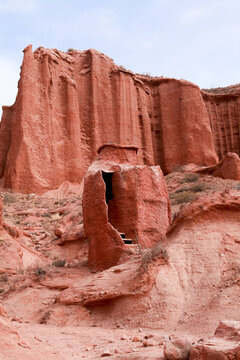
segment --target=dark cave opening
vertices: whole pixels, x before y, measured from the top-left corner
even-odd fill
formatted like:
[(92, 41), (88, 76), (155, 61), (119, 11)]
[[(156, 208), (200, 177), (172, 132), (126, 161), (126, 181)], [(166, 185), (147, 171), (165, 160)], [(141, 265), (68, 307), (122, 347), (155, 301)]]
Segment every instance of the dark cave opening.
[(105, 195), (106, 202), (108, 205), (108, 203), (112, 198), (113, 200), (112, 183), (112, 177), (114, 173), (112, 172), (106, 172), (102, 171), (102, 176), (105, 183), (106, 190)]

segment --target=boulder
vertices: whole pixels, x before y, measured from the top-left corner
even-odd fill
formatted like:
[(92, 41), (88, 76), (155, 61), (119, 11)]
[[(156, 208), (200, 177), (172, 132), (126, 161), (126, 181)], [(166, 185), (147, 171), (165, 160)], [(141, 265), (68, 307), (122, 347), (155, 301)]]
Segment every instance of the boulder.
[(221, 321), (215, 332), (214, 336), (204, 341), (197, 343), (192, 347), (190, 356), (190, 360), (227, 360), (232, 359), (240, 360), (240, 321)]
[(60, 237), (56, 242), (59, 245), (69, 241), (86, 240), (86, 236), (84, 230), (83, 224), (78, 224), (80, 225), (74, 225), (67, 229), (66, 231), (62, 232), (64, 230), (60, 227), (59, 227), (55, 229), (55, 234), (58, 236), (59, 233)]
[(166, 360), (187, 360), (189, 357), (190, 352), (191, 348), (192, 345), (190, 341), (186, 339), (176, 337), (176, 338), (169, 340), (165, 341), (163, 348), (163, 350), (164, 356)]
[(211, 175), (215, 177), (219, 177), (223, 179), (240, 180), (240, 160), (239, 156), (235, 153), (232, 153), (228, 152), (219, 163), (213, 166), (194, 171), (194, 172)]

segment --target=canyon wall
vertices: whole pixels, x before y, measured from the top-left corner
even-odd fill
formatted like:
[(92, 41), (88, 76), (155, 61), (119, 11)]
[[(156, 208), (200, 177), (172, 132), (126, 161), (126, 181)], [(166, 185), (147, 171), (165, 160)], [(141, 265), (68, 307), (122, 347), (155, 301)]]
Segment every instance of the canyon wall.
[(240, 87), (233, 86), (231, 91), (231, 87), (227, 88), (224, 93), (224, 88), (217, 93), (212, 93), (202, 92), (203, 99), (204, 99), (209, 116), (216, 151), (220, 159), (229, 152), (234, 152), (240, 155)]
[[(34, 53), (29, 45), (24, 51), (24, 56), (16, 101), (12, 107), (3, 107), (3, 115), (0, 130), (0, 174), (2, 186), (24, 193), (34, 192), (40, 194), (48, 190), (59, 187), (63, 181), (80, 182), (86, 170), (96, 156), (98, 148), (107, 142), (122, 145), (132, 145), (138, 148), (138, 164), (160, 165), (165, 174), (180, 166), (189, 163), (208, 166), (216, 164), (218, 160), (215, 148), (217, 132), (214, 120), (210, 120), (200, 89), (190, 82), (160, 77), (156, 78), (135, 74), (115, 65), (112, 59), (95, 50), (79, 51), (73, 50), (66, 53), (39, 47)], [(218, 145), (217, 153), (221, 156)]]

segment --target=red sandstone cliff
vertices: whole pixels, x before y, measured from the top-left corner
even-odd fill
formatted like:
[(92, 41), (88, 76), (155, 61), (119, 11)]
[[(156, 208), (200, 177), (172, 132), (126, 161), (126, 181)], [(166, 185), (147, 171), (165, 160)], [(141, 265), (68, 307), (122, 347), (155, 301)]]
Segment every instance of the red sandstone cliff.
[(160, 165), (165, 174), (175, 167), (191, 162), (208, 166), (216, 164), (217, 160), (208, 114), (199, 88), (188, 81), (163, 78), (151, 78), (130, 72), (116, 66), (110, 58), (94, 50), (62, 52), (57, 50), (38, 48), (34, 53), (29, 45), (24, 51), (24, 55), (18, 93), (15, 104), (10, 107), (4, 107), (0, 131), (0, 176), (5, 187), (11, 188), (15, 191), (41, 193), (49, 189), (57, 188), (64, 180), (80, 182), (86, 169), (90, 165), (96, 154), (96, 150), (104, 143), (109, 142), (126, 145), (130, 144), (139, 148), (138, 164)]
[(202, 91), (202, 95), (206, 105), (212, 130), (213, 137), (216, 151), (220, 159), (229, 152), (234, 152), (240, 155), (240, 87), (234, 86), (233, 87), (223, 88), (217, 92), (213, 93)]

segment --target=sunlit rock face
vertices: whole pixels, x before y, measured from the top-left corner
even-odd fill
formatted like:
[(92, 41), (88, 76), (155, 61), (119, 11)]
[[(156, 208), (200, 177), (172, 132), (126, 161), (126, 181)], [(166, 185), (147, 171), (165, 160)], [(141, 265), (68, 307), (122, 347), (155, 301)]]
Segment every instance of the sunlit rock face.
[(96, 156), (97, 149), (104, 143), (111, 142), (122, 145), (134, 145), (139, 148), (138, 155), (138, 163), (148, 165), (160, 165), (165, 174), (175, 168), (188, 163), (193, 163), (207, 166), (214, 165), (217, 161), (213, 135), (207, 110), (199, 88), (188, 81), (163, 78), (153, 78), (133, 73), (115, 65), (112, 59), (95, 50), (62, 52), (55, 49), (45, 49), (41, 47), (32, 53), (32, 47), (28, 46), (24, 51), (24, 56), (16, 101), (12, 107), (4, 107), (0, 131), (0, 176), (5, 187), (17, 191), (28, 193), (34, 192), (40, 194), (50, 189), (58, 188), (64, 181), (80, 182), (86, 170)]
[[(117, 264), (121, 257), (128, 243), (139, 245), (143, 248), (153, 247), (157, 243), (162, 240), (165, 235), (170, 222), (170, 204), (165, 179), (159, 166), (137, 165), (137, 149), (132, 146), (127, 146), (123, 147), (119, 146), (108, 145), (101, 148), (98, 156), (89, 168), (86, 173), (84, 181), (83, 202), (83, 209), (84, 229), (86, 234), (89, 239), (89, 252), (88, 263), (91, 268), (103, 269)], [(120, 234), (125, 234), (123, 239)]]

